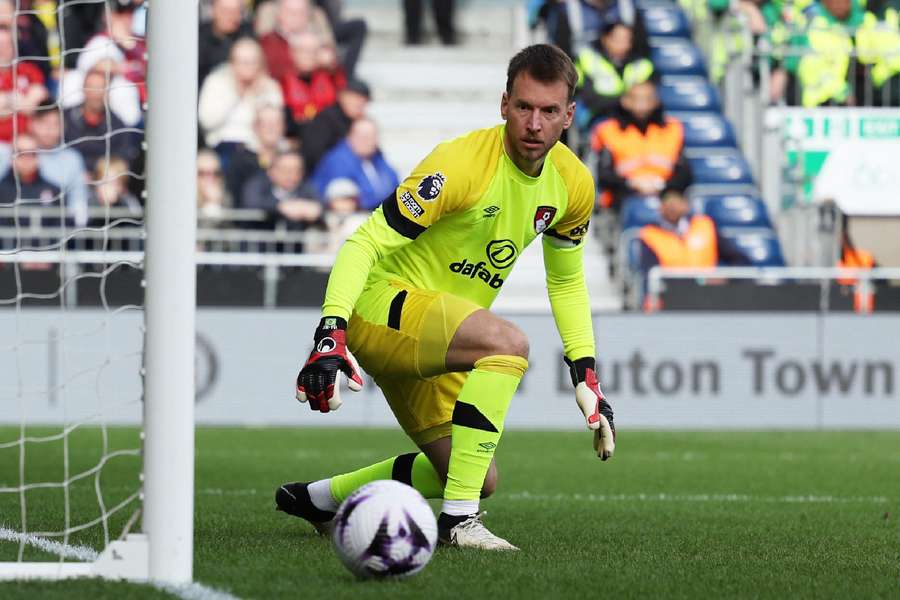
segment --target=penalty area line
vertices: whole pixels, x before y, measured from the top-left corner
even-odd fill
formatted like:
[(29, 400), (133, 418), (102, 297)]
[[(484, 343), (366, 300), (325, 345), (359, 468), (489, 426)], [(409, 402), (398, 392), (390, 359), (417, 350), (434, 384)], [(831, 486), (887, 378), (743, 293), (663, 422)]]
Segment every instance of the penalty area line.
[[(40, 537), (32, 534), (17, 532), (4, 527), (0, 527), (0, 541), (6, 541), (25, 544), (62, 558), (73, 559), (84, 562), (92, 562), (98, 559), (99, 553), (91, 547), (70, 545)], [(145, 583), (159, 590), (184, 600), (240, 600), (238, 597), (224, 591), (195, 582), (186, 584), (174, 584), (151, 581)]]
[(714, 502), (800, 504), (847, 504), (851, 503), (872, 504), (884, 504), (890, 502), (889, 498), (882, 496), (854, 496), (810, 495), (760, 496), (742, 494), (677, 494), (657, 493), (611, 494), (576, 493), (538, 494), (524, 491), (506, 494), (497, 494), (498, 499), (503, 498), (511, 500), (538, 501), (576, 501), (599, 502), (685, 502), (689, 503)]

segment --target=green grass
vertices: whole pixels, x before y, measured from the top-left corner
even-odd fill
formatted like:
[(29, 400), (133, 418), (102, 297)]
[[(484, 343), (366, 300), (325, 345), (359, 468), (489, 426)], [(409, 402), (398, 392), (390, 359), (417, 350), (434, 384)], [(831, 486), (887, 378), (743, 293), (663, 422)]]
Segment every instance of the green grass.
[[(523, 548), (521, 553), (498, 554), (440, 548), (425, 571), (408, 580), (393, 582), (356, 582), (340, 565), (327, 540), (316, 537), (307, 524), (273, 511), (272, 491), (281, 481), (316, 478), (363, 465), (412, 448), (401, 432), (388, 430), (202, 429), (197, 434), (195, 579), (244, 598), (506, 598), (595, 597), (900, 598), (900, 432), (800, 433), (696, 433), (622, 432), (616, 457), (606, 464), (592, 457), (588, 434), (507, 432), (499, 449), (500, 484), (496, 496), (484, 502), (489, 527)], [(0, 584), (0, 598), (165, 597), (161, 592), (146, 587), (88, 582)], [(62, 444), (28, 447), (28, 481), (60, 479)], [(114, 460), (103, 474), (104, 501), (117, 502), (134, 490), (135, 459)], [(60, 527), (62, 494), (45, 492), (28, 497), (29, 526)], [(82, 522), (99, 513), (92, 480), (72, 487), (72, 521)], [(83, 447), (100, 439), (98, 432), (85, 431), (72, 439), (69, 453), (74, 472), (97, 458)], [(18, 530), (19, 498), (0, 493), (0, 523)], [(7, 484), (18, 482), (18, 451), (1, 450), (0, 481)], [(109, 442), (113, 449), (135, 444), (134, 430), (114, 430)], [(102, 533), (95, 530), (72, 541), (99, 548)], [(18, 545), (0, 541), (0, 560), (15, 559)], [(51, 555), (29, 550), (25, 558), (47, 561)], [(14, 439), (18, 431), (0, 428), (0, 441)]]

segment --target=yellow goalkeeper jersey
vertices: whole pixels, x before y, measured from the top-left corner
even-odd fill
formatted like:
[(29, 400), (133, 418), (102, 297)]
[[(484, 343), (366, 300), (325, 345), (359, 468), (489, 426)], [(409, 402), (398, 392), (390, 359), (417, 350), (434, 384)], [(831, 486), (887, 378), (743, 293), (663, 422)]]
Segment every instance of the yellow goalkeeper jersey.
[(415, 287), (455, 294), (486, 308), (490, 307), (521, 252), (539, 235), (543, 235), (548, 290), (558, 326), (570, 359), (594, 354), (588, 297), (583, 275), (581, 243), (587, 231), (595, 197), (592, 177), (586, 167), (566, 146), (558, 142), (549, 152), (539, 175), (531, 178), (520, 171), (506, 154), (503, 143), (504, 125), (475, 131), (437, 146), (349, 239), (340, 252), (328, 284), (322, 314), (348, 318), (361, 291), (372, 282), (387, 279), (401, 280)]

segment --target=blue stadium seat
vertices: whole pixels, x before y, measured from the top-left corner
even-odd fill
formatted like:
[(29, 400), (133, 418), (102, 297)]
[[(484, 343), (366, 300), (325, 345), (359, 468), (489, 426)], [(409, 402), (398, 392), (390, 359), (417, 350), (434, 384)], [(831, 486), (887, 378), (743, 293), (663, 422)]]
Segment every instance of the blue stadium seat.
[(752, 184), (753, 180), (749, 165), (739, 151), (719, 151), (715, 150), (694, 155), (687, 153), (688, 163), (692, 171), (694, 184)]
[(621, 228), (623, 230), (641, 227), (648, 224), (659, 223), (659, 201), (657, 197), (631, 196), (624, 199), (620, 216)]
[(747, 227), (758, 228), (768, 228), (772, 227), (765, 204), (758, 196), (743, 194), (716, 194), (695, 196), (691, 199), (696, 211), (704, 213), (714, 220), (717, 226), (721, 228)]
[(721, 114), (713, 112), (686, 112), (682, 113), (668, 113), (679, 120), (684, 124), (685, 144), (688, 148), (708, 147), (729, 148), (736, 148), (736, 139), (732, 126)]
[(678, 38), (666, 37), (650, 38), (651, 48), (651, 59), (656, 69), (663, 75), (687, 75), (706, 76), (705, 62), (699, 49), (691, 41)]
[(741, 249), (754, 266), (761, 267), (782, 267), (786, 265), (778, 238), (771, 229), (757, 229), (725, 228), (720, 230), (720, 235), (732, 241), (737, 247)]
[(683, 10), (676, 3), (660, 3), (656, 4), (646, 4), (639, 8), (643, 19), (648, 36), (656, 36), (690, 38), (690, 24)]
[(717, 90), (704, 77), (683, 77), (672, 76), (663, 78), (659, 90), (660, 99), (666, 111), (720, 111), (720, 103)]

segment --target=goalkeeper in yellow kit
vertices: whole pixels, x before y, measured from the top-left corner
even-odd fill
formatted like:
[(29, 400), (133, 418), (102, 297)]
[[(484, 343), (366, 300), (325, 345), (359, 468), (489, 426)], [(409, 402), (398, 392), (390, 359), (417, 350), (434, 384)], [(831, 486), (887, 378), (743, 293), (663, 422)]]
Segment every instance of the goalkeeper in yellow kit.
[(411, 485), (428, 498), (444, 498), (438, 522), (441, 543), (482, 549), (515, 550), (513, 545), (488, 531), (479, 517), (479, 499), (492, 493), (496, 480), (495, 449), (499, 443), (508, 406), (528, 365), (528, 340), (519, 328), (488, 310), (521, 251), (541, 234), (549, 297), (575, 388), (576, 400), (594, 434), (594, 449), (604, 461), (614, 453), (613, 411), (601, 393), (595, 373), (595, 349), (588, 295), (583, 272), (582, 245), (594, 203), (594, 185), (589, 171), (558, 138), (573, 120), (576, 73), (570, 59), (556, 47), (541, 44), (524, 48), (510, 62), (500, 111), (506, 125), (479, 130), (438, 145), (341, 248), (329, 280), (313, 351), (297, 378), (297, 398), (323, 413), (340, 407), (339, 372), (347, 376), (350, 389), (360, 390), (362, 383), (354, 355), (382, 390), (397, 419), (422, 452), (399, 455), (356, 471), (309, 483), (287, 483), (275, 492), (279, 509), (312, 522), (321, 531), (327, 530), (339, 504), (357, 488), (373, 480), (394, 479)]

